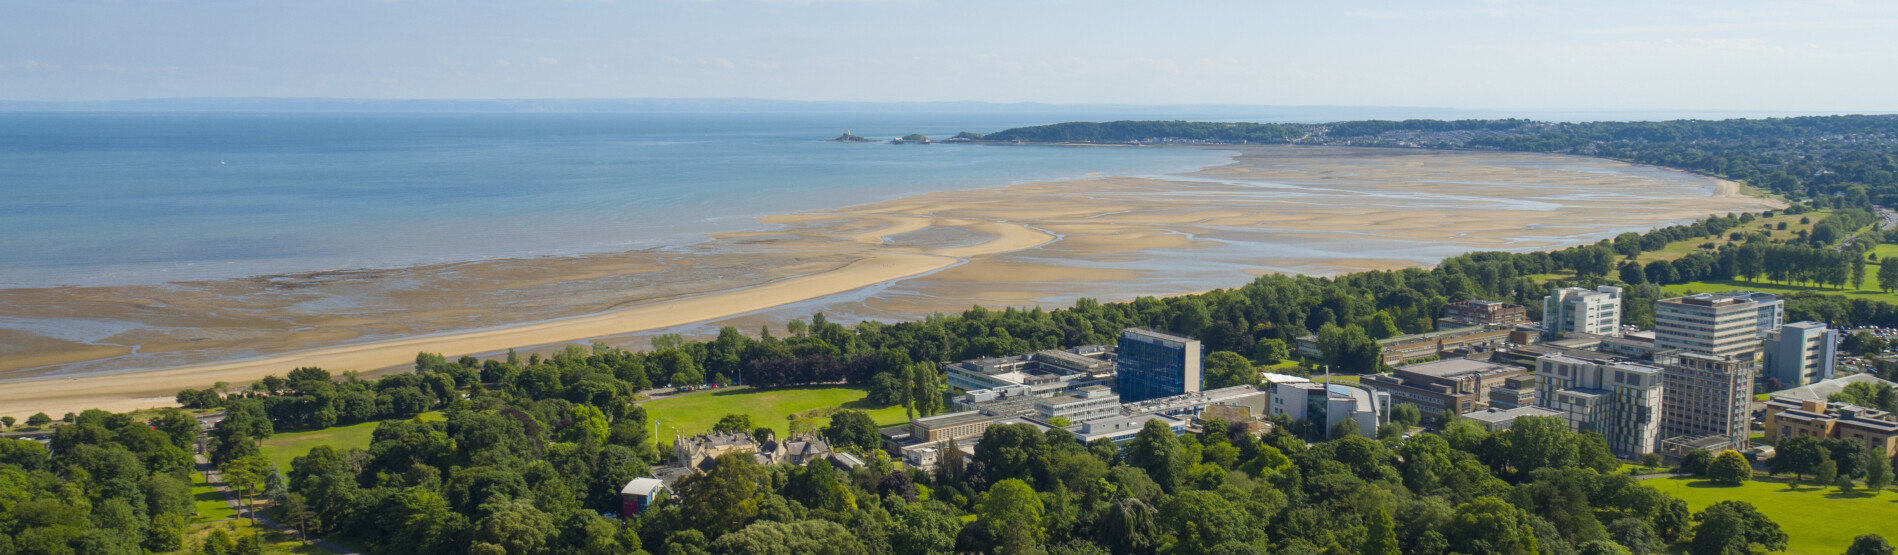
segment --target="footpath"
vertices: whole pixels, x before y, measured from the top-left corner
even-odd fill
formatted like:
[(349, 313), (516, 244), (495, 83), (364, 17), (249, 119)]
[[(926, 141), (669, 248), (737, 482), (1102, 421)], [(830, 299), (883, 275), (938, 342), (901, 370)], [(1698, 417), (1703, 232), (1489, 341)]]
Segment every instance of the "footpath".
[[(223, 480), (221, 474), (204, 455), (194, 455), (197, 471), (203, 474), (207, 483), (219, 490), (224, 495), (226, 503), (239, 514), (238, 518), (250, 518), (260, 526), (264, 526), (283, 533), (291, 537), (296, 537), (298, 532), (265, 516), (254, 513), (246, 508), (239, 497)], [(344, 546), (318, 538), (311, 537), (307, 543), (334, 553), (349, 555), (360, 555), (360, 553)]]

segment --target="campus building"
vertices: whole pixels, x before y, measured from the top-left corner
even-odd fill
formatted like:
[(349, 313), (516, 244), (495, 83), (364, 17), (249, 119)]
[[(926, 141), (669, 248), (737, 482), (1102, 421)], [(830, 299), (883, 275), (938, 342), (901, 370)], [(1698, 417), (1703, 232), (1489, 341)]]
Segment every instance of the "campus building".
[[(1462, 358), (1397, 368), (1392, 373), (1361, 376), (1361, 384), (1390, 394), (1393, 403), (1415, 404), (1426, 417), (1435, 418), (1448, 410), (1457, 415), (1484, 409), (1490, 405), (1492, 388), (1506, 388), (1509, 379), (1527, 375), (1529, 371), (1520, 367)], [(1521, 402), (1520, 395), (1505, 395), (1507, 403), (1514, 407)]]
[[(1425, 333), (1394, 336), (1376, 341), (1380, 344), (1382, 361), (1385, 365), (1396, 366), (1412, 361), (1444, 356), (1454, 351), (1471, 350), (1500, 347), (1508, 343), (1512, 332), (1511, 328), (1488, 326), (1466, 326), (1468, 327), (1445, 328)], [(1322, 359), (1324, 355), (1318, 345), (1317, 335), (1313, 334), (1294, 339), (1296, 354), (1311, 359)]]
[(1620, 321), (1622, 310), (1623, 288), (1604, 285), (1592, 290), (1576, 287), (1557, 289), (1544, 298), (1543, 325), (1543, 337), (1552, 339), (1567, 333), (1585, 333), (1612, 336), (1620, 336)]
[(1537, 359), (1538, 389), (1536, 399), (1538, 406), (1560, 413), (1574, 432), (1595, 431), (1605, 436), (1612, 452), (1621, 458), (1634, 458), (1657, 450), (1664, 396), (1661, 368), (1606, 358), (1585, 358), (1563, 354), (1548, 354)]
[(1092, 345), (1063, 350), (1045, 350), (1023, 355), (985, 358), (962, 361), (945, 366), (945, 381), (952, 390), (972, 391), (1017, 386), (1028, 386), (1051, 395), (1066, 389), (1097, 385), (1111, 385), (1115, 372), (1115, 347), (1107, 345)]
[(1388, 420), (1391, 397), (1388, 393), (1344, 384), (1308, 383), (1286, 383), (1274, 385), (1271, 395), (1271, 414), (1288, 416), (1293, 420), (1307, 420), (1319, 425), (1326, 432), (1341, 422), (1354, 422), (1363, 436), (1375, 437), (1377, 427)]
[(1491, 409), (1469, 413), (1463, 416), (1480, 425), (1485, 430), (1492, 433), (1502, 431), (1511, 427), (1518, 418), (1527, 416), (1564, 418), (1564, 413), (1539, 407), (1526, 406), (1507, 409)]
[(1666, 392), (1662, 414), (1661, 434), (1664, 439), (1685, 436), (1705, 436), (1725, 438), (1736, 448), (1745, 449), (1749, 444), (1750, 404), (1752, 400), (1755, 364), (1751, 359), (1675, 351), (1656, 354), (1655, 361), (1662, 369), (1662, 380)]
[(1119, 416), (1121, 412), (1121, 399), (1109, 389), (1103, 386), (1090, 386), (1081, 388), (1071, 394), (1036, 400), (1034, 411), (1044, 423), (1055, 418), (1062, 418), (1072, 423), (1080, 423)]
[(1760, 328), (1761, 322), (1775, 320), (1780, 301), (1770, 295), (1743, 293), (1739, 294), (1702, 294), (1658, 300), (1655, 304), (1655, 347), (1657, 351), (1679, 351), (1704, 355), (1752, 360), (1756, 358), (1759, 340), (1763, 332)]
[(1128, 328), (1121, 333), (1117, 347), (1117, 378), (1119, 395), (1125, 402), (1135, 402), (1201, 391), (1201, 344), (1197, 340), (1139, 328)]
[(1764, 376), (1778, 380), (1783, 388), (1801, 387), (1834, 378), (1838, 332), (1819, 322), (1798, 322), (1784, 325), (1767, 333), (1764, 351)]
[(1898, 383), (1883, 380), (1869, 374), (1855, 374), (1772, 393), (1765, 410), (1765, 439), (1774, 443), (1784, 438), (1803, 435), (1824, 438), (1858, 439), (1866, 442), (1868, 449), (1882, 449), (1887, 456), (1898, 456), (1898, 416), (1880, 410), (1829, 401), (1830, 397), (1852, 384), (1862, 382), (1888, 387), (1898, 387)]
[(1527, 322), (1527, 313), (1523, 306), (1495, 301), (1483, 300), (1467, 300), (1446, 305), (1443, 316), (1436, 321), (1438, 329), (1475, 326), (1498, 326), (1509, 327)]

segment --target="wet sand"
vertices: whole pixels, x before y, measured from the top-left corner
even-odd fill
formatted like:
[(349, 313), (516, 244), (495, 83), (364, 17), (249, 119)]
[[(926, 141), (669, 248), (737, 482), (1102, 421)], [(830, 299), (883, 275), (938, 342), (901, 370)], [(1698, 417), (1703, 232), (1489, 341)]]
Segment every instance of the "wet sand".
[(908, 318), (972, 306), (1060, 306), (1084, 296), (1111, 301), (1235, 286), (1264, 272), (1320, 274), (1423, 265), (1469, 250), (1528, 250), (1556, 248), (1719, 213), (1778, 207), (1776, 202), (1743, 196), (1734, 183), (1598, 159), (1527, 154), (1304, 147), (1247, 148), (1229, 164), (1179, 176), (1105, 177), (927, 194), (867, 205), (765, 218), (776, 230), (718, 235), (698, 244), (609, 255), (473, 262), (388, 270), (366, 270), (131, 287), (0, 289), (0, 414), (59, 413), (93, 407), (122, 410), (169, 404), (176, 390), (221, 381), (239, 385), (301, 365), (372, 371), (406, 364), (421, 350), (454, 356), (593, 339), (639, 346), (651, 332), (707, 333), (729, 323), (749, 332), (821, 309), (837, 320)]

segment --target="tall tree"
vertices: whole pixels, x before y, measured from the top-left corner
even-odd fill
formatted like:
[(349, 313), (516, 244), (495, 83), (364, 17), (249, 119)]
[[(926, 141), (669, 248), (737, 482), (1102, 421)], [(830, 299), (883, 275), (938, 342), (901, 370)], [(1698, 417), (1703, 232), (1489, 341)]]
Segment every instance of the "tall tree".
[(982, 524), (997, 552), (1010, 553), (1030, 552), (1044, 541), (1042, 525), (1044, 505), (1037, 493), (1023, 481), (1015, 479), (1006, 479), (994, 484), (984, 496), (979, 508), (977, 521)]
[(1374, 515), (1369, 520), (1366, 534), (1357, 551), (1358, 555), (1397, 555), (1401, 553), (1394, 530), (1392, 519), (1389, 514), (1383, 507), (1379, 507)]

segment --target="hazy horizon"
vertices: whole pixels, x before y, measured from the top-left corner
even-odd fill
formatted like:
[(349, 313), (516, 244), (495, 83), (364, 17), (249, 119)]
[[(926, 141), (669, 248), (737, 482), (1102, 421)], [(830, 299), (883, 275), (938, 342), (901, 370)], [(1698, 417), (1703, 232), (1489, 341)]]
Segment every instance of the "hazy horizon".
[(1476, 0), (1428, 4), (1376, 0), (1347, 6), (1232, 2), (1157, 5), (1137, 3), (754, 0), (575, 2), (469, 2), (450, 9), (436, 3), (358, 0), (317, 3), (211, 1), (196, 3), (81, 1), (13, 4), (0, 24), (0, 100), (56, 102), (175, 98), (476, 99), (775, 99), (828, 102), (1031, 102), (1057, 105), (1411, 107), (1513, 111), (1755, 111), (1775, 113), (1865, 113), (1898, 110), (1890, 96), (1898, 75), (1876, 69), (1898, 64), (1898, 5), (1837, 2), (1540, 3)]

